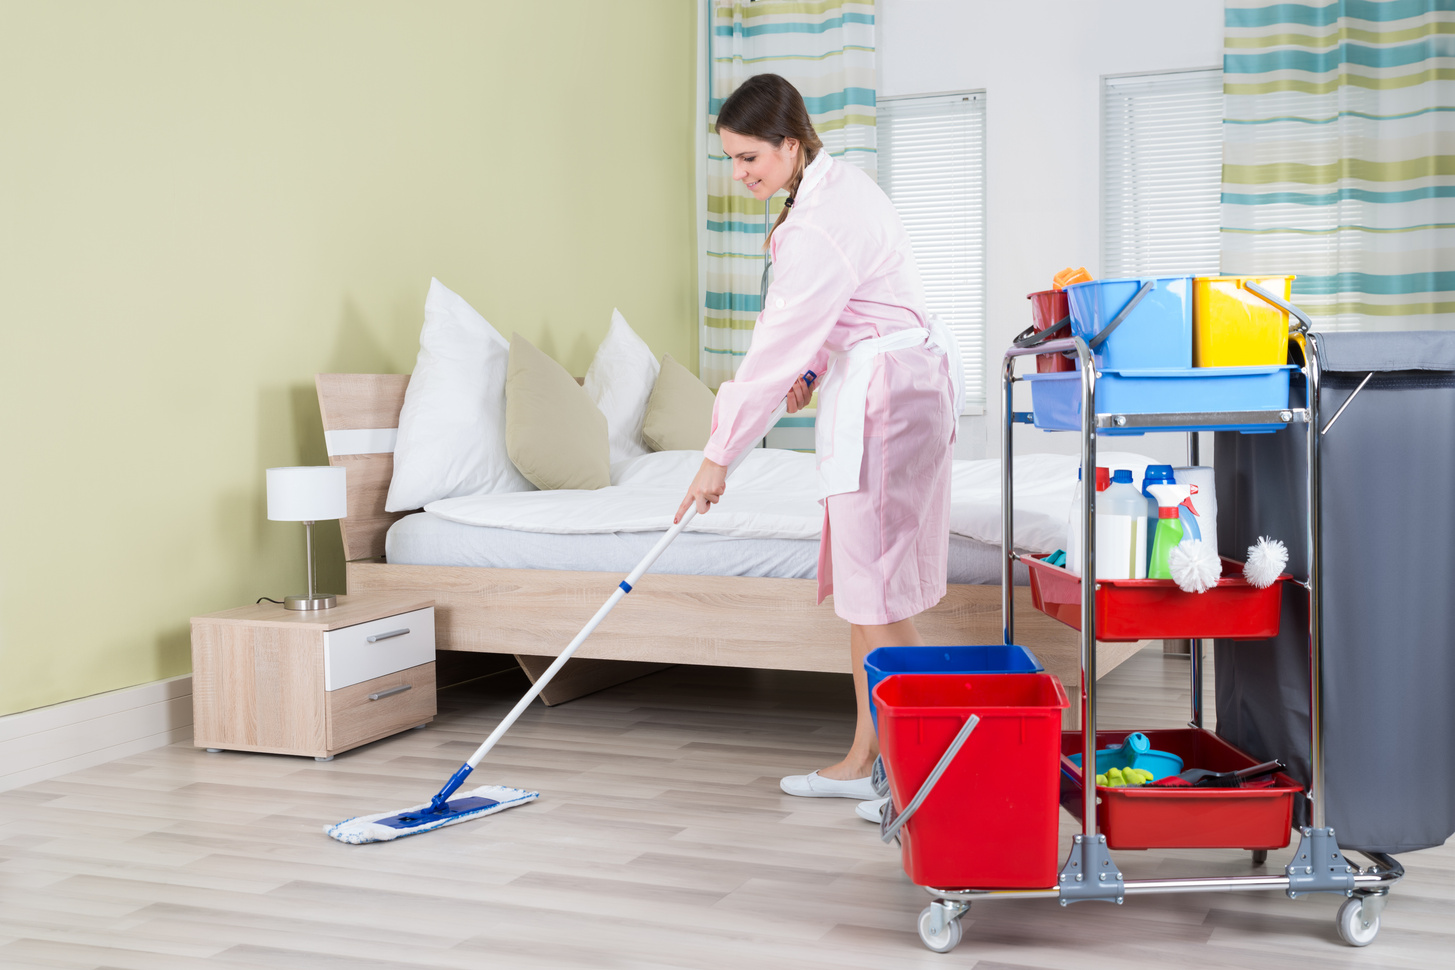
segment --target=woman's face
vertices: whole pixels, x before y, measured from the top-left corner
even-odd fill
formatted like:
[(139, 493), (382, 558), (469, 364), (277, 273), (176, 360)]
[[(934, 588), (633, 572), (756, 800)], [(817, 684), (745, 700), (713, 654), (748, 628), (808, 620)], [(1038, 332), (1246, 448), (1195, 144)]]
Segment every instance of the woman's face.
[(756, 199), (765, 200), (784, 187), (794, 175), (800, 143), (796, 138), (785, 138), (777, 149), (769, 142), (724, 129), (719, 132), (724, 151), (733, 162), (733, 178), (742, 182)]

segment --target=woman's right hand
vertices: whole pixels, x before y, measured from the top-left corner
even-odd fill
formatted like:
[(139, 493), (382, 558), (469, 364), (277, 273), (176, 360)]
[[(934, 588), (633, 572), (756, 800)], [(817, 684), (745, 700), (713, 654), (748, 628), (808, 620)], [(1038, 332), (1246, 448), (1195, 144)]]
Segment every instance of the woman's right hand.
[(680, 522), (687, 509), (695, 502), (698, 514), (704, 514), (711, 504), (717, 503), (725, 491), (727, 468), (705, 458), (674, 518), (674, 524)]
[(792, 414), (806, 407), (812, 396), (812, 392), (804, 378), (800, 377), (791, 387), (786, 397), (787, 405), (787, 413)]

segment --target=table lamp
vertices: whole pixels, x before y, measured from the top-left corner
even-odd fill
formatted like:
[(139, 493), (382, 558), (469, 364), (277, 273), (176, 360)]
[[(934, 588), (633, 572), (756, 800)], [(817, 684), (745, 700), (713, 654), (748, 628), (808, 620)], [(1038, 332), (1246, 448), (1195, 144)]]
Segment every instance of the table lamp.
[(335, 607), (336, 595), (315, 593), (315, 563), (312, 544), (311, 527), (315, 521), (344, 518), (347, 512), (346, 469), (342, 467), (319, 466), (274, 467), (266, 470), (267, 519), (278, 521), (302, 521), (305, 526), (308, 589), (306, 596), (286, 596), (283, 606), (290, 610), (321, 610)]

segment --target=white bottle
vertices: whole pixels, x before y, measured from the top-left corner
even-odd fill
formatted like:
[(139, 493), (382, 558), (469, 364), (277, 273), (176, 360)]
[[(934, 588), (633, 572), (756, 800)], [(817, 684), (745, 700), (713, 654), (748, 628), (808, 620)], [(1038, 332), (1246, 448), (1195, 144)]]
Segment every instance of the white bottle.
[(1098, 515), (1098, 578), (1118, 578), (1139, 579), (1146, 578), (1147, 558), (1148, 499), (1134, 486), (1130, 469), (1118, 469), (1112, 474), (1110, 487), (1099, 497), (1099, 506), (1105, 512), (1106, 524), (1101, 523), (1102, 516)]
[[(1078, 481), (1068, 513), (1067, 522), (1066, 569), (1074, 575), (1081, 575), (1082, 540), (1082, 495), (1083, 483), (1078, 471)], [(1098, 576), (1104, 578), (1105, 571), (1101, 563), (1102, 536), (1100, 521), (1104, 512), (1102, 505), (1103, 494), (1110, 484), (1110, 470), (1105, 467), (1096, 467), (1095, 486), (1097, 490), (1097, 524)]]
[(1202, 541), (1210, 547), (1214, 556), (1217, 556), (1217, 534), (1216, 530), (1217, 504), (1215, 494), (1215, 476), (1213, 468), (1205, 466), (1180, 466), (1173, 469), (1175, 483), (1193, 486), (1191, 502), (1196, 508), (1195, 516)]

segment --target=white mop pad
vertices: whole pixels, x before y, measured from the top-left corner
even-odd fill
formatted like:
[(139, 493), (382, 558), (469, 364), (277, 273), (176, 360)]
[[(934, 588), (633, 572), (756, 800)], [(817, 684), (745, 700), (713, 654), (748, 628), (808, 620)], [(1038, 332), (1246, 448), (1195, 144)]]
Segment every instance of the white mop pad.
[[(429, 812), (431, 804), (425, 803), (401, 811), (380, 813), (357, 817), (324, 827), (324, 833), (341, 842), (352, 844), (359, 844), (392, 840), (496, 813), (537, 799), (540, 793), (501, 786), (485, 785), (466, 792), (461, 792), (445, 804), (447, 808), (465, 799), (480, 799), (488, 803), (463, 811), (455, 811), (436, 816)], [(406, 820), (391, 825), (381, 824), (381, 820), (418, 815), (418, 821)]]

